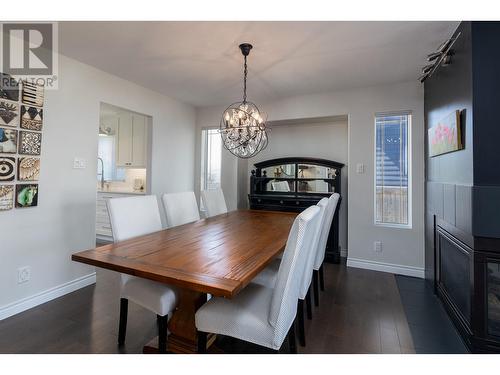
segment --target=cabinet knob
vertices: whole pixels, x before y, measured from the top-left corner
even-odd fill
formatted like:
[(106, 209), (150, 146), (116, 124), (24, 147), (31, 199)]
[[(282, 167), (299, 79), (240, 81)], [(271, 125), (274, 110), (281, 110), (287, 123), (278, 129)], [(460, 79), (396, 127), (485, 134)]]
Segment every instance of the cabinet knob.
[(298, 201), (296, 201), (296, 205), (299, 205), (301, 203)]
[(284, 203), (283, 200), (280, 200), (280, 204), (283, 204)]
[(259, 202), (257, 203), (261, 203), (261, 199), (256, 200)]

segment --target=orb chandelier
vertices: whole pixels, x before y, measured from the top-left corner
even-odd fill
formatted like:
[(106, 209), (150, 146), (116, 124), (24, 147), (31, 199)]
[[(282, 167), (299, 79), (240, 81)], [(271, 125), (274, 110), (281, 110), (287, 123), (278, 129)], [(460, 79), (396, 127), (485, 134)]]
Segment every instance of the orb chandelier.
[(227, 107), (222, 116), (219, 129), (224, 147), (234, 155), (240, 158), (250, 158), (254, 156), (264, 149), (268, 143), (268, 136), (266, 130), (266, 122), (263, 114), (254, 103), (247, 101), (247, 76), (248, 72), (247, 65), (247, 58), (253, 45), (246, 43), (242, 43), (239, 47), (244, 57), (243, 101), (234, 103)]

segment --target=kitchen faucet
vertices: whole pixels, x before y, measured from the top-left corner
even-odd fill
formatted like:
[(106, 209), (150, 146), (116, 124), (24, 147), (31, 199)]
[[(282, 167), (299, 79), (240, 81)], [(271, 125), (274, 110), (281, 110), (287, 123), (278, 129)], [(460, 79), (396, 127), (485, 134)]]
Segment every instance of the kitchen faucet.
[(104, 182), (105, 184), (104, 175), (104, 163), (102, 158), (100, 157), (98, 157), (98, 161), (100, 161), (101, 165), (101, 173), (99, 174), (100, 173), (96, 174), (99, 176), (100, 174), (101, 178), (101, 190), (104, 190)]

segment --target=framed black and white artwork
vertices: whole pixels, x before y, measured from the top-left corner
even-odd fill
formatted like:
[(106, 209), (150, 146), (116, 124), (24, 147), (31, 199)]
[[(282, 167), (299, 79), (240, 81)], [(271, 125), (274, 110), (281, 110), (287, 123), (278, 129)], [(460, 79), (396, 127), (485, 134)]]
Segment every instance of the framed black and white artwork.
[(4, 73), (0, 73), (0, 98), (5, 99), (16, 102), (19, 101), (19, 85), (17, 81), (13, 77), (9, 75)]
[(0, 99), (0, 126), (4, 126), (15, 127), (19, 124), (19, 107), (18, 103), (6, 100)]
[(13, 157), (6, 157), (0, 156), (0, 182), (7, 182), (12, 181), (15, 179), (15, 175), (16, 159)]
[(0, 73), (0, 212), (18, 208), (33, 207), (38, 206), (39, 185), (41, 158), (42, 131), (44, 126), (43, 119), (44, 87), (28, 81), (20, 81), (5, 73)]
[(41, 155), (41, 150), (42, 134), (40, 133), (28, 131), (19, 131), (19, 154), (26, 155)]
[(31, 106), (21, 105), (21, 119), (20, 128), (29, 130), (42, 131), (43, 115), (43, 109)]
[(0, 127), (0, 153), (11, 153), (15, 154), (17, 151), (18, 131), (14, 129), (4, 128)]
[(22, 98), (22, 102), (25, 104), (39, 107), (43, 107), (44, 97), (44, 87), (36, 84), (25, 81), (23, 81)]
[(12, 209), (14, 205), (14, 186), (12, 185), (0, 185), (0, 211), (4, 211)]
[(33, 157), (20, 157), (18, 163), (18, 181), (38, 181), (40, 173), (40, 159)]

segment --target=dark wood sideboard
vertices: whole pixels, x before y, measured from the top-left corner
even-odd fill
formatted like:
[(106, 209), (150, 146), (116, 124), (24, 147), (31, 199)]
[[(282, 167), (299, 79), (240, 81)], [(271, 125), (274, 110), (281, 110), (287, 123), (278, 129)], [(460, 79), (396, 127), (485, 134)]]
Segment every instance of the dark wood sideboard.
[[(250, 177), (250, 184), (249, 203), (251, 209), (278, 211), (300, 212), (310, 206), (317, 204), (323, 197), (327, 197), (336, 192), (341, 194), (341, 171), (345, 164), (329, 160), (303, 157), (287, 157), (263, 161), (255, 164)], [(341, 195), (332, 224), (326, 248), (325, 262), (340, 263), (339, 233), (339, 210), (342, 199)]]

